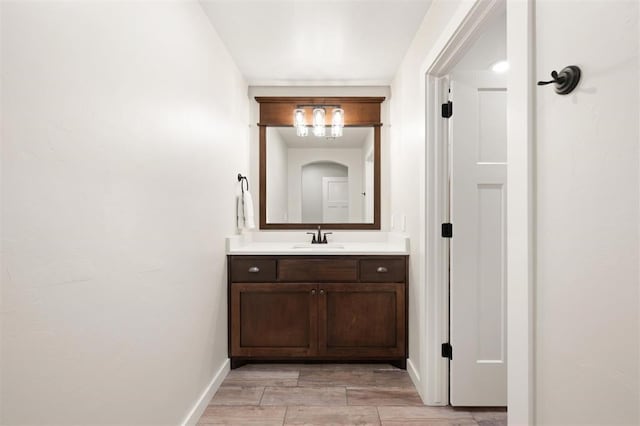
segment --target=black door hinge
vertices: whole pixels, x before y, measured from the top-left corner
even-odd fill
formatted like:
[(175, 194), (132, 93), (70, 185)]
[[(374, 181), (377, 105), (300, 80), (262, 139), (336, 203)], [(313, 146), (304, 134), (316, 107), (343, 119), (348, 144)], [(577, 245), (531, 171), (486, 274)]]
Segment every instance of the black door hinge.
[(453, 227), (452, 223), (443, 223), (442, 225), (442, 229), (441, 233), (443, 238), (452, 238), (453, 234)]
[(453, 105), (452, 101), (448, 101), (447, 103), (442, 104), (442, 117), (444, 118), (448, 118), (452, 117), (453, 111)]
[(447, 358), (451, 360), (452, 358), (452, 347), (450, 343), (443, 343), (442, 345), (442, 349), (441, 353), (443, 358)]

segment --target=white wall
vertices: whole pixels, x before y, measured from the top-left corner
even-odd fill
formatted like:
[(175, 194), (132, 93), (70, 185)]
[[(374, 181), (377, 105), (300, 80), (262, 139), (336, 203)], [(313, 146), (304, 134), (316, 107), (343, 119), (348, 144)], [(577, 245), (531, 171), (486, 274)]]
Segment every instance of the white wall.
[[(362, 174), (363, 178), (361, 191), (367, 194), (363, 197), (361, 197), (362, 202), (361, 203), (363, 222), (373, 222), (374, 206), (374, 182), (373, 178), (374, 168), (374, 152), (375, 133), (373, 127), (368, 131), (364, 141), (362, 151)], [(367, 166), (369, 168), (369, 172), (367, 175)], [(367, 159), (369, 158), (369, 165)]]
[(288, 148), (288, 175), (289, 179), (288, 200), (290, 222), (297, 223), (302, 222), (302, 166), (319, 161), (325, 161), (338, 163), (348, 167), (349, 185), (349, 221), (357, 223), (362, 221), (362, 215), (360, 199), (360, 187), (362, 180), (362, 150), (347, 148), (342, 149), (320, 148)]
[[(267, 223), (284, 223), (288, 222), (288, 169), (287, 163), (288, 157), (288, 147), (276, 127), (269, 127), (267, 131), (267, 184), (268, 202), (266, 207)], [(257, 191), (252, 192), (257, 195)]]
[(437, 396), (439, 392), (434, 385), (435, 379), (427, 376), (436, 363), (441, 362), (440, 347), (427, 346), (427, 332), (425, 301), (425, 201), (425, 75), (437, 49), (442, 47), (442, 39), (450, 36), (452, 24), (469, 10), (474, 1), (468, 0), (435, 0), (427, 13), (393, 80), (391, 88), (392, 94), (390, 109), (391, 129), (389, 138), (390, 150), (390, 201), (393, 230), (407, 232), (411, 239), (409, 302), (409, 370), (424, 401), (430, 404), (447, 404), (446, 396)]
[(582, 80), (575, 92), (567, 96), (558, 96), (550, 86), (537, 89), (536, 164), (537, 207), (536, 330), (536, 423), (543, 425), (588, 424), (640, 425), (640, 242), (639, 121), (640, 111), (638, 1), (607, 1), (581, 2), (537, 1), (536, 6), (536, 46), (537, 78), (546, 80), (550, 72), (571, 64), (582, 67)]
[(2, 106), (2, 332), (1, 350), (2, 424), (180, 424), (227, 357), (226, 280), (223, 236), (234, 233), (234, 196), (239, 187), (235, 175), (248, 172), (247, 86), (197, 2), (9, 2), (1, 2)]

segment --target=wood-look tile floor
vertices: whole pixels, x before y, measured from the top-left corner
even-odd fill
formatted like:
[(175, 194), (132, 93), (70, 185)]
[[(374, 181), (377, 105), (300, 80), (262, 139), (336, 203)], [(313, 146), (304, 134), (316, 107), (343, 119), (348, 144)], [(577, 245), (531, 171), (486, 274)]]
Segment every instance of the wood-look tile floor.
[(262, 425), (440, 425), (507, 426), (507, 412), (499, 409), (464, 410), (447, 407), (430, 407), (424, 406), (406, 371), (385, 364), (250, 364), (230, 372), (202, 415), (198, 424)]

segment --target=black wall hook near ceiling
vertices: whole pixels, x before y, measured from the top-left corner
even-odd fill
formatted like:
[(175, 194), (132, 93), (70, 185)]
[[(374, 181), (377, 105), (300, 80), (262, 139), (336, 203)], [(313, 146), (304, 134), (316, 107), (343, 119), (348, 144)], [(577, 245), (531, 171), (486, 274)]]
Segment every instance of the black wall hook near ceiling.
[(548, 81), (540, 81), (536, 84), (539, 86), (547, 85), (553, 83), (555, 84), (555, 90), (557, 94), (564, 95), (571, 93), (579, 83), (581, 75), (580, 67), (573, 65), (566, 67), (559, 72), (561, 73), (556, 72), (555, 70), (551, 72), (552, 80)]

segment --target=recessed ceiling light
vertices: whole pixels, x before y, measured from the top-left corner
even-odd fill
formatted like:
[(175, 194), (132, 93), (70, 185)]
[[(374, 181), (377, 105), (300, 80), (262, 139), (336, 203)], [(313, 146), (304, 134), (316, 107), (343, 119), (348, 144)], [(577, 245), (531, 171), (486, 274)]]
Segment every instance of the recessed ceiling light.
[(503, 61), (499, 61), (492, 65), (492, 70), (497, 73), (503, 73), (509, 70), (509, 63), (505, 60), (501, 60)]

